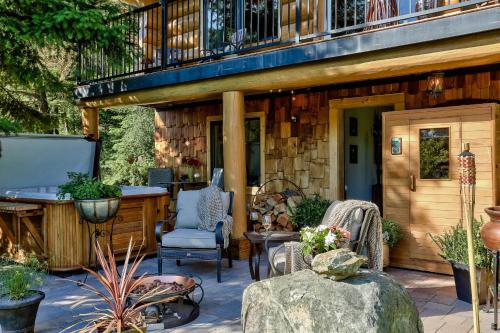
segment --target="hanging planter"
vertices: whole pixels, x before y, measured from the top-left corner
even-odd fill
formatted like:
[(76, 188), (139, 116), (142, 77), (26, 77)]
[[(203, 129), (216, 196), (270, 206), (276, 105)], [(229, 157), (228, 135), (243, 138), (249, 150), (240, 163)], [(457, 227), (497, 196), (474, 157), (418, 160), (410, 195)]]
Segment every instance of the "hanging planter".
[(68, 172), (69, 182), (59, 186), (58, 198), (66, 200), (68, 196), (74, 200), (76, 209), (82, 219), (92, 223), (100, 224), (105, 222), (116, 216), (120, 205), (121, 190), (118, 186), (105, 184), (100, 181), (85, 174)]
[(118, 211), (120, 204), (120, 198), (105, 198), (103, 199), (75, 200), (75, 207), (79, 214), (81, 218), (87, 221), (98, 224), (103, 223), (115, 217)]

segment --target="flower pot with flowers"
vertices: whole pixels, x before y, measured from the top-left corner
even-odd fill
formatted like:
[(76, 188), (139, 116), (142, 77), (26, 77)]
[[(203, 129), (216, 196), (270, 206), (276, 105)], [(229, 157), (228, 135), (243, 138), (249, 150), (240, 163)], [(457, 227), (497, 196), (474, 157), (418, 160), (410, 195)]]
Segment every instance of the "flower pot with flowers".
[(187, 181), (193, 182), (195, 177), (194, 176), (197, 170), (201, 167), (201, 163), (198, 159), (190, 157), (183, 157), (182, 160), (181, 170), (182, 176), (180, 177), (189, 180)]
[(300, 233), (303, 246), (303, 252), (305, 261), (309, 263), (312, 259), (316, 255), (340, 248), (346, 248), (349, 246), (349, 242), (351, 235), (349, 231), (343, 228), (331, 226), (320, 225), (316, 227), (305, 227), (301, 229)]

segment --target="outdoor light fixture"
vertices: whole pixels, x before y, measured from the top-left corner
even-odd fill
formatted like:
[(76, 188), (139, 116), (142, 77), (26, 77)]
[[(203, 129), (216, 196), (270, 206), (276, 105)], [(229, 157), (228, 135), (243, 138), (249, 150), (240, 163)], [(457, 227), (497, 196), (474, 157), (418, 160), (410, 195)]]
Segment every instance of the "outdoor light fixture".
[(434, 74), (430, 74), (427, 78), (427, 90), (430, 95), (435, 98), (440, 94), (443, 92), (444, 86), (444, 73), (432, 73)]

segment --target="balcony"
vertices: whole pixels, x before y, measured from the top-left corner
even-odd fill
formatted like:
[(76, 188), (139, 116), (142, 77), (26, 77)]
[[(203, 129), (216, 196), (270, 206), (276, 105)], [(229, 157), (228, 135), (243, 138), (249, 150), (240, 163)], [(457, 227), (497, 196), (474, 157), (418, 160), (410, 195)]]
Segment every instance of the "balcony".
[[(164, 1), (135, 9), (117, 18), (109, 24), (123, 24), (128, 27), (128, 39), (124, 42), (127, 52), (117, 61), (111, 61), (107, 50), (99, 49), (92, 43), (79, 45), (78, 60), (78, 85), (93, 84), (155, 72), (204, 64), (269, 50), (308, 43), (342, 38), (380, 30), (387, 30), (416, 23), (421, 23), (487, 8), (498, 6), (497, 1), (475, 0), (462, 1), (454, 0), (186, 0)], [(449, 35), (453, 35), (454, 27), (444, 26)], [(478, 20), (469, 20), (471, 25)], [(498, 27), (498, 21), (492, 25)]]

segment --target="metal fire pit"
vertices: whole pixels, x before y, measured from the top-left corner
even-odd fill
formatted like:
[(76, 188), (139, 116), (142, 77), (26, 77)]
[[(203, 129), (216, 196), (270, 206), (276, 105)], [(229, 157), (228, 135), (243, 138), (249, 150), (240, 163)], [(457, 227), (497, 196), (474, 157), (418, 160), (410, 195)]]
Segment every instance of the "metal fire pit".
[[(180, 290), (162, 293), (156, 296), (150, 297), (144, 301), (145, 303), (161, 301), (163, 302), (148, 306), (143, 312), (147, 324), (156, 324), (163, 323), (164, 329), (180, 326), (188, 323), (196, 319), (199, 315), (199, 304), (203, 300), (204, 292), (201, 286), (202, 282), (201, 278), (197, 277), (200, 281), (199, 283), (192, 277), (177, 275), (164, 275), (160, 276), (151, 275), (146, 278), (145, 285), (152, 284), (158, 280), (163, 283), (176, 283), (184, 287)], [(201, 295), (198, 301), (194, 301), (194, 293), (197, 289), (201, 290)], [(130, 301), (135, 301), (141, 296), (133, 293), (129, 296)]]

